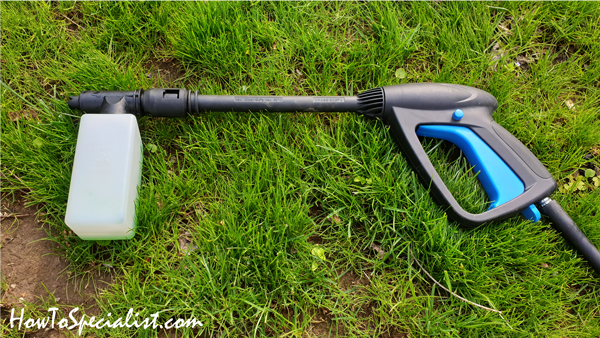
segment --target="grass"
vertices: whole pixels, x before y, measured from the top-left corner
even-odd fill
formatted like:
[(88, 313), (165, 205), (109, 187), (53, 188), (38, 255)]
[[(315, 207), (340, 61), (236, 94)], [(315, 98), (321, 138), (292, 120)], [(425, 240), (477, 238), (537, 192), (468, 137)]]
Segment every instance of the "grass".
[[(414, 336), (599, 336), (600, 323), (599, 278), (545, 221), (532, 224), (519, 216), (468, 232), (449, 220), (419, 183), (382, 123), (349, 114), (273, 114), (211, 113), (176, 120), (142, 118), (138, 120), (146, 149), (139, 208), (139, 231), (131, 241), (113, 241), (107, 245), (81, 241), (63, 223), (80, 112), (67, 109), (66, 97), (84, 90), (121, 90), (156, 86), (192, 88), (206, 94), (351, 95), (376, 86), (425, 81), (465, 84), (487, 90), (500, 101), (494, 119), (521, 140), (544, 164), (561, 186), (588, 168), (600, 173), (599, 67), (600, 9), (597, 3), (433, 3), (251, 2), (143, 3), (36, 2), (32, 3), (2, 3), (2, 191), (5, 199), (22, 190), (29, 204), (40, 206), (60, 254), (70, 260), (72, 275), (82, 279), (99, 270), (111, 270), (119, 281), (98, 298), (102, 313), (126, 314), (130, 307), (144, 316), (161, 310), (161, 319), (196, 316), (205, 324), (201, 331), (180, 333), (232, 336), (383, 336), (404, 333)], [(476, 213), (485, 210), (487, 201), (463, 159), (448, 164), (447, 147), (428, 140), (424, 143), (443, 178), (464, 207)], [(574, 187), (553, 194), (596, 246), (600, 246), (599, 190), (589, 178), (581, 188)], [(503, 312), (503, 316), (470, 305), (439, 289), (413, 262), (417, 260), (441, 283), (461, 297)], [(95, 329), (97, 336), (156, 336), (156, 330)], [(22, 335), (2, 323), (3, 335)], [(408, 73), (403, 79), (394, 76), (400, 67)], [(157, 68), (172, 70), (162, 77)]]

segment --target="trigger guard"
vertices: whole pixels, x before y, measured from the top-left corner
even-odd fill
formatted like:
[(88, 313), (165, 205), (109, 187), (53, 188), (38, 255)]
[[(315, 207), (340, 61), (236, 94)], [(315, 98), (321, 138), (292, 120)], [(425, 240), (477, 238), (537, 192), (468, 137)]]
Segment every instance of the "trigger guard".
[[(402, 151), (408, 163), (417, 174), (421, 183), (429, 189), (430, 194), (433, 198), (445, 211), (450, 219), (467, 228), (473, 228), (516, 215), (551, 194), (556, 188), (556, 183), (552, 177), (541, 176), (528, 165), (519, 153), (519, 148), (512, 147), (505, 139), (500, 137), (492, 126), (493, 121), (492, 114), (497, 105), (491, 104), (473, 106), (449, 107), (445, 109), (423, 109), (422, 105), (407, 107), (402, 95), (393, 96), (386, 91), (386, 97), (390, 94), (390, 99), (395, 98), (395, 102), (386, 103), (383, 121), (390, 126), (390, 132)], [(446, 186), (428, 157), (416, 133), (421, 128), (419, 134), (424, 136), (439, 137), (435, 130), (430, 136), (427, 128), (449, 126), (469, 129), (481, 143), (492, 149), (491, 153), (502, 160), (502, 166), (508, 166), (513, 174), (517, 175), (520, 183), (524, 185), (524, 190), (521, 194), (513, 193), (516, 197), (512, 199), (508, 198), (503, 199), (508, 201), (500, 205), (504, 201), (492, 195), (493, 191), (488, 188), (487, 195), (499, 206), (477, 214), (469, 213), (463, 209)], [(483, 171), (478, 180), (487, 175), (496, 175), (496, 167), (489, 170), (481, 170), (478, 166), (476, 171)], [(464, 112), (464, 117), (458, 121), (451, 118), (458, 107)], [(437, 102), (437, 98), (425, 95), (430, 100)], [(532, 218), (529, 214), (529, 219), (535, 220), (538, 216), (534, 214)], [(506, 182), (499, 182), (498, 186), (507, 185)], [(468, 146), (459, 146), (465, 150)], [(471, 158), (470, 163), (474, 164)]]
[(416, 134), (425, 137), (429, 137), (446, 140), (451, 142), (460, 148), (469, 162), (473, 167), (475, 173), (479, 172), (478, 178), (488, 196), (491, 202), (489, 210), (508, 202), (521, 194), (525, 191), (525, 187), (523, 183), (510, 167), (478, 136), (467, 127), (444, 125), (423, 125), (418, 127)]

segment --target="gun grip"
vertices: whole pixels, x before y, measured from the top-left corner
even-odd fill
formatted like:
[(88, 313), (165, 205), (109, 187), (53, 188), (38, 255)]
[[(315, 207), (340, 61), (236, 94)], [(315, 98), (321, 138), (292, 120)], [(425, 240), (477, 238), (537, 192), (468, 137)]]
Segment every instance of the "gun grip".
[[(419, 127), (416, 132), (417, 136), (429, 137), (447, 140), (458, 146), (462, 150), (470, 164), (473, 165), (474, 172), (478, 173), (478, 178), (489, 198), (491, 202), (489, 210), (501, 205), (511, 200), (520, 195), (525, 191), (525, 187), (523, 183), (514, 172), (491, 148), (472, 131), (466, 127), (445, 125), (425, 125)], [(530, 205), (523, 213), (524, 216), (534, 222), (540, 221), (541, 216), (535, 205)]]
[[(452, 84), (424, 83), (422, 84), (407, 84), (382, 87), (384, 100), (381, 116), (384, 122), (390, 126), (390, 131), (400, 147), (408, 162), (419, 177), (422, 184), (428, 187), (434, 200), (444, 208), (449, 217), (466, 227), (475, 227), (512, 216), (522, 212), (527, 219), (535, 220), (539, 219), (539, 213), (534, 206), (556, 189), (556, 182), (538, 159), (518, 140), (502, 127), (493, 121), (492, 115), (497, 106), (497, 101), (491, 94), (475, 88)], [(469, 161), (479, 173), (479, 179), (493, 204), (488, 210), (478, 214), (469, 213), (462, 208), (443, 182), (422, 146), (417, 134), (450, 140), (461, 148)]]

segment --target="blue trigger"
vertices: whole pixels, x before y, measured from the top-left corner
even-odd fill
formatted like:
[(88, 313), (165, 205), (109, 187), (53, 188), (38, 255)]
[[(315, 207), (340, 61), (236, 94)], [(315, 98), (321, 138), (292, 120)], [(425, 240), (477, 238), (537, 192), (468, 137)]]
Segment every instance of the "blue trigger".
[(529, 220), (535, 223), (541, 219), (541, 215), (536, 206), (531, 204), (528, 208), (522, 211), (523, 216)]
[[(467, 127), (444, 125), (423, 125), (418, 128), (416, 133), (420, 136), (447, 140), (455, 144), (462, 150), (470, 164), (473, 165), (473, 170), (475, 173), (479, 172), (478, 177), (491, 202), (489, 210), (510, 201), (524, 192), (524, 184), (500, 157), (482, 140), (472, 131)], [(535, 206), (531, 205), (522, 213), (526, 218), (536, 223), (540, 218), (539, 212)]]

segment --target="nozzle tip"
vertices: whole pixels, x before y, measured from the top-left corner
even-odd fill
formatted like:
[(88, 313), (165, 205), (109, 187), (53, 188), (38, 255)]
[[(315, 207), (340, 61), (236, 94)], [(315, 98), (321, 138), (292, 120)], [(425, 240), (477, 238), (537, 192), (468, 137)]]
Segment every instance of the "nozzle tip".
[(80, 109), (79, 96), (69, 96), (69, 100), (68, 104), (69, 108), (73, 110), (77, 109), (78, 110)]

